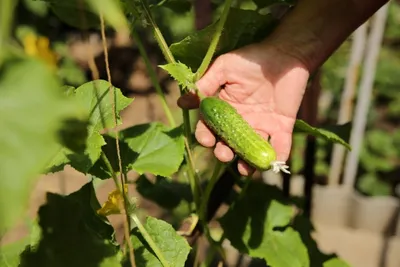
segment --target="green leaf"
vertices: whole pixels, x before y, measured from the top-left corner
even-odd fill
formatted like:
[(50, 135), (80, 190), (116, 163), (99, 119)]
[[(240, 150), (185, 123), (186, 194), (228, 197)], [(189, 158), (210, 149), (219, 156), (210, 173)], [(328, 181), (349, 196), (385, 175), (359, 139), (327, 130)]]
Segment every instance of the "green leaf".
[[(74, 139), (68, 141), (67, 138), (62, 138), (64, 146), (59, 146), (59, 151), (54, 157), (52, 161), (49, 165), (49, 171), (54, 172), (62, 170), (65, 165), (69, 164), (80, 172), (87, 173), (89, 170), (99, 158), (101, 154), (101, 147), (106, 144), (104, 139), (100, 134), (100, 130), (114, 128), (114, 117), (112, 100), (110, 96), (110, 88), (111, 84), (103, 80), (96, 80), (84, 84), (75, 90), (73, 94), (69, 92), (74, 99), (82, 108), (86, 113), (90, 115), (88, 128), (84, 127), (86, 122), (81, 122), (73, 121), (65, 125), (66, 127), (60, 132), (70, 138), (74, 135)], [(115, 111), (117, 115), (117, 125), (121, 124), (119, 113), (131, 103), (133, 99), (125, 97), (118, 88), (113, 87), (114, 97), (116, 102)], [(77, 151), (76, 148), (81, 148), (85, 147), (84, 151), (81, 150)]]
[(21, 267), (32, 266), (52, 267), (55, 266), (64, 267), (77, 266), (97, 266), (105, 259), (116, 256), (119, 250), (114, 237), (114, 229), (106, 219), (97, 215), (96, 210), (100, 208), (91, 181), (79, 190), (67, 196), (63, 196), (51, 193), (47, 193), (47, 203), (40, 208), (38, 213), (39, 217), (39, 224), (42, 230), (42, 236), (38, 245), (34, 247), (28, 246), (21, 256)]
[(111, 25), (114, 29), (118, 30), (123, 29), (127, 30), (128, 28), (128, 23), (122, 8), (120, 1), (110, 0), (86, 0), (91, 8), (99, 14), (103, 14), (106, 22)]
[[(219, 55), (262, 39), (270, 32), (275, 24), (271, 16), (269, 15), (261, 15), (255, 11), (231, 8), (228, 16), (215, 53), (215, 57)], [(181, 41), (170, 46), (171, 51), (177, 60), (188, 66), (194, 71), (199, 67), (205, 55), (210, 44), (217, 25), (217, 21), (211, 25), (190, 35)]]
[(51, 10), (63, 21), (71, 26), (84, 29), (91, 28), (96, 28), (100, 26), (99, 14), (103, 13), (105, 21), (117, 30), (122, 29), (128, 29), (128, 23), (122, 8), (120, 1), (106, 0), (87, 0), (83, 1), (79, 0), (70, 0), (66, 1), (62, 0), (43, 0), (41, 1), (49, 2)]
[(390, 196), (392, 191), (391, 185), (384, 181), (379, 179), (374, 173), (368, 173), (360, 177), (357, 183), (359, 188), (362, 192), (372, 196)]
[[(322, 138), (333, 143), (337, 143), (342, 145), (346, 147), (348, 150), (352, 150), (351, 149), (350, 145), (339, 136), (333, 132), (326, 130), (327, 129), (313, 127), (308, 124), (302, 120), (296, 120), (294, 127), (294, 132), (297, 133), (305, 133), (318, 137)], [(342, 127), (346, 127), (348, 126), (344, 126)]]
[[(290, 227), (286, 227), (291, 221), (292, 217), (294, 213), (294, 209), (285, 202), (282, 193), (278, 188), (267, 185), (254, 182), (250, 182), (249, 186), (245, 194), (241, 198), (237, 199), (224, 216), (220, 220), (220, 222), (226, 237), (236, 249), (253, 257), (264, 259), (270, 267), (276, 267), (286, 266), (297, 267), (309, 266), (309, 257), (307, 253), (307, 249), (302, 242), (299, 233)], [(281, 229), (285, 226), (285, 230), (278, 230), (277, 228)]]
[(121, 131), (121, 139), (128, 144), (129, 147), (138, 154), (138, 157), (131, 162), (128, 166), (132, 169), (141, 174), (147, 172), (165, 177), (169, 177), (178, 170), (179, 167), (183, 160), (184, 152), (184, 143), (183, 130), (181, 126), (173, 129), (169, 129), (164, 125), (160, 123), (152, 123), (139, 125)]
[[(137, 125), (123, 130), (119, 133), (120, 137), (120, 147), (123, 169), (127, 171), (134, 170), (140, 174), (149, 173), (165, 177), (169, 177), (177, 171), (183, 160), (184, 150), (184, 140), (182, 131), (182, 127), (171, 129), (160, 123), (159, 122)], [(115, 138), (106, 135), (107, 141), (107, 145), (102, 148), (115, 170), (119, 170), (117, 159)], [(90, 172), (97, 177), (105, 179), (110, 178), (111, 174), (102, 161), (98, 161), (94, 167)]]
[(194, 81), (195, 75), (189, 67), (184, 64), (180, 62), (176, 63), (170, 63), (165, 65), (161, 65), (158, 67), (160, 67), (168, 72), (178, 83), (180, 85), (184, 88), (193, 89), (195, 88), (195, 84)]
[(81, 29), (98, 28), (100, 25), (100, 20), (97, 13), (93, 11), (85, 1), (77, 0), (71, 0), (67, 1), (61, 0), (42, 0), (48, 2), (51, 10), (57, 17), (65, 23), (73, 27)]
[(259, 8), (263, 8), (272, 6), (278, 4), (293, 5), (295, 4), (295, 1), (293, 0), (253, 0), (253, 1), (257, 6)]
[(136, 181), (136, 190), (140, 193), (142, 197), (151, 200), (156, 203), (160, 206), (167, 209), (173, 209), (179, 206), (181, 201), (192, 202), (192, 197), (191, 192), (189, 184), (185, 184), (168, 180), (162, 177), (157, 176), (155, 182), (153, 183), (147, 179), (145, 175), (141, 175)]
[(62, 91), (60, 86), (51, 69), (40, 61), (28, 59), (5, 62), (0, 71), (0, 176), (0, 232), (6, 228), (12, 226), (25, 209), (32, 189), (36, 180), (56, 152), (58, 144), (57, 134), (64, 120), (75, 117), (79, 112), (79, 108), (66, 98)]
[[(172, 226), (166, 222), (152, 217), (147, 217), (146, 223), (144, 225), (145, 229), (158, 247), (165, 258), (169, 263), (171, 267), (181, 267), (185, 266), (185, 262), (190, 251), (190, 247), (185, 238), (178, 235)], [(162, 267), (162, 265), (137, 228), (134, 228), (131, 235), (131, 239), (134, 249), (135, 259), (137, 267), (146, 267), (150, 266), (155, 267), (159, 266)], [(128, 266), (130, 260), (127, 259), (124, 266)]]
[(23, 2), (26, 8), (31, 12), (37, 16), (42, 17), (42, 18), (46, 16), (48, 12), (48, 7), (46, 4), (46, 3), (40, 1), (24, 0)]
[(0, 248), (0, 267), (18, 267), (18, 266), (20, 262), (20, 253), (24, 250), (25, 246), (29, 244), (29, 238), (25, 238), (23, 239), (18, 241), (7, 245), (2, 245)]

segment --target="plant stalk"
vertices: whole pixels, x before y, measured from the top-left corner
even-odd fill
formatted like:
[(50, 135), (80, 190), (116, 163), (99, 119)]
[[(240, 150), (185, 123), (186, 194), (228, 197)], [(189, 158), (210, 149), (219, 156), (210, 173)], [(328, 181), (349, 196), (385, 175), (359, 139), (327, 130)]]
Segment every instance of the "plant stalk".
[[(189, 111), (185, 109), (182, 109), (183, 121), (184, 126), (185, 144), (185, 148), (186, 152), (185, 154), (185, 158), (189, 165), (189, 183), (195, 183), (191, 185), (193, 195), (195, 200), (199, 199), (201, 190), (200, 187), (200, 182), (196, 174), (195, 169), (193, 163), (191, 159), (191, 148), (192, 144), (191, 135), (190, 118)], [(154, 20), (148, 7), (144, 0), (140, 0), (143, 7), (147, 20), (151, 25), (153, 29), (155, 38), (164, 56), (168, 63), (177, 63), (165, 40), (159, 28)], [(186, 92), (180, 87), (181, 96)], [(197, 208), (199, 208), (199, 201), (195, 202)]]
[(159, 46), (167, 61), (167, 62), (172, 63), (176, 63), (175, 59), (172, 54), (158, 26), (154, 20), (152, 16), (149, 8), (146, 3), (142, 0), (141, 1), (141, 3), (146, 16), (149, 23), (152, 25), (154, 33), (155, 38)]
[(232, 0), (226, 0), (225, 3), (223, 11), (220, 19), (217, 24), (216, 29), (209, 47), (203, 60), (199, 68), (196, 73), (196, 79), (198, 79), (202, 77), (206, 71), (213, 57), (221, 36), (225, 22), (226, 22), (232, 2)]
[(168, 105), (164, 94), (159, 83), (155, 72), (151, 64), (150, 60), (138, 35), (133, 26), (131, 29), (131, 33), (134, 39), (145, 64), (152, 83), (158, 95), (167, 118), (171, 127), (175, 127), (176, 123), (172, 114), (171, 110)]
[(143, 237), (146, 241), (150, 247), (152, 249), (159, 260), (164, 267), (168, 267), (170, 266), (168, 262), (164, 257), (163, 253), (162, 253), (157, 245), (152, 238), (143, 225), (140, 221), (136, 214), (131, 214), (130, 216), (137, 226), (139, 230)]
[(18, 1), (12, 0), (1, 0), (0, 3), (0, 66), (2, 65), (6, 51), (5, 46), (8, 41), (12, 26), (14, 10), (16, 6)]
[(218, 160), (216, 160), (216, 162), (211, 179), (209, 181), (206, 187), (202, 200), (199, 213), (200, 219), (204, 225), (204, 227), (207, 227), (207, 208), (209, 199), (212, 191), (217, 181), (218, 181), (219, 175), (224, 165), (223, 163)]

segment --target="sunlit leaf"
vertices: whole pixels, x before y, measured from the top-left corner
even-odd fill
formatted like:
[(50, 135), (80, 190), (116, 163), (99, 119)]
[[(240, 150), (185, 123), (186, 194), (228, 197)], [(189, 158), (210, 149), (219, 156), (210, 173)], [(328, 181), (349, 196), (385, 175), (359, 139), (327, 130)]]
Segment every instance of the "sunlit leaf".
[[(178, 235), (172, 226), (166, 222), (152, 217), (148, 217), (144, 226), (148, 233), (160, 250), (166, 260), (172, 267), (181, 267), (185, 266), (186, 259), (190, 251), (190, 247), (185, 238)], [(131, 240), (134, 248), (135, 260), (138, 267), (152, 266), (153, 267), (161, 267), (163, 266), (145, 240), (137, 227), (132, 231)], [(125, 266), (127, 267), (129, 260), (127, 260)]]
[[(86, 122), (84, 121), (73, 121), (68, 124), (67, 123), (60, 133), (69, 133), (68, 135), (63, 134), (69, 138), (67, 143), (64, 137), (64, 146), (60, 146), (58, 152), (49, 165), (49, 171), (54, 172), (62, 170), (66, 164), (69, 164), (77, 170), (81, 172), (86, 173), (100, 157), (101, 151), (101, 147), (106, 144), (104, 139), (99, 132), (104, 129), (109, 129), (115, 127), (114, 116), (113, 101), (115, 99), (115, 110), (117, 117), (117, 125), (121, 125), (120, 112), (130, 104), (134, 100), (124, 96), (118, 88), (112, 87), (114, 99), (112, 99), (110, 92), (110, 83), (103, 80), (96, 80), (84, 84), (78, 88), (73, 93), (69, 93), (80, 106), (85, 110), (89, 117), (88, 127), (84, 127)], [(85, 147), (84, 151), (73, 151), (72, 146), (67, 144), (72, 142), (74, 146)], [(71, 133), (73, 133), (73, 139)]]
[[(120, 131), (120, 141), (119, 145), (121, 153), (123, 171), (134, 170), (140, 174), (147, 173), (168, 177), (177, 171), (183, 160), (184, 150), (184, 141), (181, 127), (170, 129), (160, 123), (157, 122), (153, 123), (136, 125)], [(111, 136), (104, 136), (108, 144), (102, 148), (109, 159), (115, 171), (119, 171), (118, 157), (116, 153), (116, 146), (115, 139)], [(110, 178), (111, 174), (106, 166), (99, 160), (89, 172), (97, 177), (105, 179)]]
[(194, 79), (195, 75), (191, 70), (191, 69), (184, 64), (179, 62), (177, 63), (171, 63), (164, 65), (158, 66), (160, 67), (168, 72), (178, 83), (180, 85), (184, 88), (192, 89), (195, 88)]
[(7, 62), (0, 70), (0, 178), (0, 231), (12, 225), (15, 221), (25, 210), (29, 196), (35, 181), (56, 152), (58, 145), (57, 133), (61, 127), (64, 120), (74, 118), (76, 114), (80, 112), (79, 108), (65, 97), (57, 80), (48, 66), (37, 60), (26, 59)]

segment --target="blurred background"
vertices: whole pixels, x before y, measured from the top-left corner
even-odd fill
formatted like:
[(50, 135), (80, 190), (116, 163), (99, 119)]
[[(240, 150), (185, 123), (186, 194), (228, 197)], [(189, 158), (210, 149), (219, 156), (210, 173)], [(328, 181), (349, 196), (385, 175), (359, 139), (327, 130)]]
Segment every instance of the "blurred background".
[[(257, 173), (255, 179), (263, 179), (267, 183), (279, 185), (285, 193), (299, 198), (304, 204), (316, 227), (315, 237), (320, 248), (326, 252), (336, 252), (354, 267), (400, 267), (400, 259), (400, 150), (400, 1), (392, 1), (367, 23), (359, 28), (332, 56), (313, 77), (298, 117), (317, 127), (341, 124), (342, 136), (347, 136), (353, 151), (349, 153), (320, 139), (314, 139), (301, 134), (294, 134), (293, 148), (290, 160), (292, 177), (282, 177), (266, 173)], [(19, 41), (23, 44), (27, 53), (35, 54), (52, 63), (65, 84), (77, 86), (92, 79), (88, 64), (89, 49), (95, 54), (95, 60), (101, 78), (106, 79), (103, 50), (99, 30), (88, 30), (89, 44), (84, 39), (81, 31), (68, 22), (68, 18), (61, 20), (56, 16), (57, 10), (50, 9), (46, 3), (39, 1), (21, 0), (17, 7), (15, 31)], [(108, 32), (109, 60), (113, 84), (135, 100), (122, 114), (123, 128), (140, 123), (166, 120), (134, 40)], [(202, 29), (217, 17), (220, 1), (203, 0), (194, 2), (193, 7), (180, 4), (179, 9), (160, 8), (155, 10), (155, 16), (169, 44), (181, 40), (196, 29)], [(42, 177), (32, 195), (30, 214), (34, 215), (44, 200), (44, 193), (48, 191), (67, 194), (80, 188), (87, 180), (71, 168), (67, 168), (62, 172)], [(176, 85), (166, 73), (157, 68), (158, 77), (179, 123), (182, 114), (175, 103), (179, 93)], [(155, 69), (163, 61), (163, 57), (149, 32), (141, 28), (140, 32)], [(143, 198), (138, 194), (143, 212), (160, 217), (176, 216)], [(26, 234), (26, 230), (22, 224), (2, 238), (3, 243), (13, 242)], [(111, 181), (105, 181), (99, 187), (99, 199), (102, 204), (113, 185)], [(235, 5), (245, 9), (257, 8), (251, 0), (237, 0)], [(117, 218), (112, 222), (118, 229), (122, 229), (122, 222)], [(278, 16), (285, 11), (278, 8), (273, 12)], [(198, 117), (192, 116), (194, 124)], [(232, 256), (233, 264), (237, 256)]]

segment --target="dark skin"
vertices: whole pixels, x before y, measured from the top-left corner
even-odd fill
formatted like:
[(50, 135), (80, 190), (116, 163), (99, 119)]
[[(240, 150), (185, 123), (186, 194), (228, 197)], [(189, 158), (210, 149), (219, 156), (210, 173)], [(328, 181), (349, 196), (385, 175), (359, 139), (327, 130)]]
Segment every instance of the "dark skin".
[[(244, 47), (220, 56), (216, 59), (201, 79), (196, 84), (200, 92), (206, 96), (211, 96), (219, 92), (219, 97), (234, 106), (237, 110), (263, 138), (271, 137), (271, 143), (277, 154), (277, 160), (286, 161), (290, 155), (293, 128), (296, 116), (303, 98), (309, 76), (343, 43), (355, 29), (367, 20), (381, 7), (388, 1), (384, 0), (300, 0), (295, 8), (283, 18), (282, 22), (272, 34), (264, 41)], [(234, 158), (234, 153), (223, 141), (218, 141), (212, 131), (200, 120), (197, 124), (195, 132), (196, 138), (200, 144), (206, 147), (214, 147), (214, 154), (221, 162), (229, 162)], [(190, 94), (181, 97), (178, 101), (179, 106), (186, 109), (198, 108), (199, 101), (197, 96)], [(241, 174), (247, 176), (255, 170), (241, 159), (238, 164), (238, 169)]]

